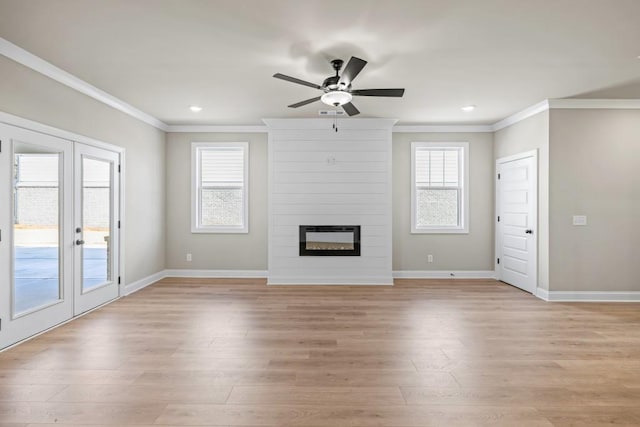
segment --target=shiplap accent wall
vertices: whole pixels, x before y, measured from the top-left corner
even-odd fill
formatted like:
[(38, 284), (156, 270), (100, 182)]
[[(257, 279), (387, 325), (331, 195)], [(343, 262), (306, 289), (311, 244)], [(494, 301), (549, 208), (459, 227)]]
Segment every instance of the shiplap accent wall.
[[(391, 207), (392, 127), (396, 120), (384, 119), (338, 119), (338, 132), (333, 131), (331, 119), (265, 119), (269, 132), (269, 223), (268, 284), (392, 284), (392, 211)], [(361, 225), (361, 257), (337, 257), (299, 256), (299, 225)]]

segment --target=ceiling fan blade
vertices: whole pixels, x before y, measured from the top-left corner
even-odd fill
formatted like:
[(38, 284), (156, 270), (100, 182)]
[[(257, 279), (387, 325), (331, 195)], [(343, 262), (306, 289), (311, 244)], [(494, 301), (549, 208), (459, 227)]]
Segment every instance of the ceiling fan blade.
[(355, 96), (368, 96), (391, 97), (402, 97), (404, 93), (405, 89), (364, 89), (360, 90), (353, 90), (349, 92)]
[(298, 84), (303, 85), (317, 89), (322, 89), (322, 87), (316, 84), (312, 83), (299, 79), (278, 73), (277, 73), (272, 76), (275, 78), (281, 79), (287, 81)]
[(344, 69), (339, 81), (339, 85), (343, 85), (347, 88), (355, 78), (361, 71), (368, 62), (356, 57), (351, 57), (351, 58)]
[(293, 104), (289, 105), (288, 107), (292, 108), (296, 108), (315, 102), (320, 100), (322, 98), (320, 97), (316, 97), (314, 98), (309, 99)]
[(352, 116), (356, 115), (360, 113), (358, 109), (350, 102), (348, 103), (342, 105), (342, 106), (344, 110), (347, 114), (348, 116)]

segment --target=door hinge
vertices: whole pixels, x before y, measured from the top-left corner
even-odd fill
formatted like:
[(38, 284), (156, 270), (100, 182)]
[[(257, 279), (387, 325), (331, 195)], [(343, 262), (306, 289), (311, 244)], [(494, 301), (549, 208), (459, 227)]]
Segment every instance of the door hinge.
[(497, 222), (500, 222), (500, 216), (497, 216)]
[(121, 166), (119, 163), (118, 168), (118, 173), (121, 173)]
[(0, 154), (2, 151), (2, 140), (0, 140)]
[(118, 220), (118, 223), (117, 226), (119, 230), (121, 227), (121, 222), (122, 221)]
[(118, 276), (118, 284), (121, 284), (121, 278), (122, 277)]
[(499, 172), (497, 176), (498, 178), (499, 181), (501, 179), (501, 175)]
[(497, 264), (500, 264), (500, 260), (501, 259), (497, 258)]

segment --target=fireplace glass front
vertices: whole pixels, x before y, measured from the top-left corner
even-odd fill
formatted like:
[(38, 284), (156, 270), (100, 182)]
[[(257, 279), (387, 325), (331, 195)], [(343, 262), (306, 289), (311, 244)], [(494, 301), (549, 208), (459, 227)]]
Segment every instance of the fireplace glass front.
[(360, 256), (360, 226), (352, 226), (346, 225), (334, 226), (300, 225), (299, 240), (300, 256)]

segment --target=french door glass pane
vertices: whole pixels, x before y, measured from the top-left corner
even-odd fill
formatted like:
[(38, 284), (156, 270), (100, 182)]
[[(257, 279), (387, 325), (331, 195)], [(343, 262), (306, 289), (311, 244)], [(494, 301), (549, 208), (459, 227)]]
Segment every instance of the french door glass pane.
[(16, 143), (14, 158), (14, 185), (13, 189), (14, 205), (14, 254), (13, 313), (16, 316), (53, 303), (61, 299), (60, 266), (60, 207), (61, 191), (59, 179), (61, 175), (60, 170), (62, 163), (60, 154), (43, 151), (32, 145)]
[(82, 157), (82, 238), (85, 242), (82, 248), (82, 288), (84, 292), (111, 282), (111, 210), (111, 172), (111, 162), (84, 157)]

